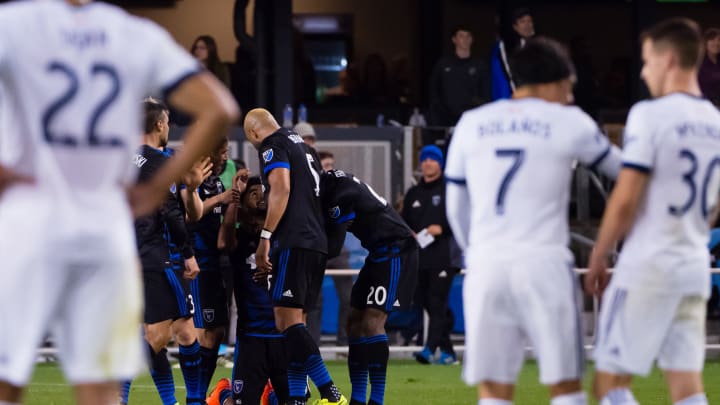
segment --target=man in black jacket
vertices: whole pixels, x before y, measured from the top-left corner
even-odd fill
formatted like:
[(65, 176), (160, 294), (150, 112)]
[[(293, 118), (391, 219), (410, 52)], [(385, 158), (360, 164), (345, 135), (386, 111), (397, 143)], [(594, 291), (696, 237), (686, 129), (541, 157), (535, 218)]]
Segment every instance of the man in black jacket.
[(471, 48), (473, 40), (472, 34), (468, 28), (458, 27), (452, 32), (452, 40), (454, 47), (452, 54), (442, 57), (436, 64), (431, 75), (430, 90), (430, 124), (440, 126), (454, 126), (464, 111), (488, 102), (490, 98), (490, 74), (486, 63), (480, 59), (471, 55)]
[[(419, 256), (419, 276), (415, 302), (423, 307), (428, 312), (430, 320), (426, 345), (422, 351), (413, 354), (420, 363), (454, 364), (458, 361), (450, 340), (450, 333), (454, 322), (452, 313), (448, 307), (448, 298), (453, 278), (459, 269), (451, 264), (450, 246), (452, 238), (445, 211), (445, 182), (442, 171), (444, 160), (442, 150), (433, 144), (423, 147), (420, 155), (422, 178), (419, 184), (409, 189), (404, 198), (403, 217), (414, 233), (420, 247)], [(435, 350), (440, 347), (440, 355), (435, 359)]]

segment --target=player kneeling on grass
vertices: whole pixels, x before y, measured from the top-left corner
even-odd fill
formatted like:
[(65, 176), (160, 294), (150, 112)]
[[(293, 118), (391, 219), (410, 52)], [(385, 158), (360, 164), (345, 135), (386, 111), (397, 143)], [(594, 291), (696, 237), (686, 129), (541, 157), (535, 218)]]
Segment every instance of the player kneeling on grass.
[(284, 335), (276, 329), (271, 296), (268, 290), (267, 273), (258, 272), (255, 262), (255, 254), (266, 215), (266, 209), (260, 177), (248, 177), (247, 170), (235, 178), (233, 189), (233, 199), (226, 211), (218, 238), (218, 248), (229, 253), (234, 272), (234, 294), (238, 310), (237, 335), (232, 381), (222, 378), (207, 400), (208, 405), (259, 404), (266, 384), (270, 379), (278, 400), (284, 404), (288, 397), (287, 360)]
[(581, 386), (582, 374), (585, 368), (578, 300), (580, 292), (573, 269), (572, 255), (567, 247), (569, 238), (568, 219), (569, 187), (575, 161), (597, 168), (614, 179), (620, 167), (620, 152), (611, 145), (592, 119), (578, 108), (564, 105), (572, 102), (574, 69), (564, 48), (554, 40), (539, 38), (530, 40), (512, 58), (513, 73), (518, 86), (511, 100), (497, 101), (464, 113), (456, 128), (450, 145), (446, 167), (448, 220), (458, 242), (465, 250), (467, 269), (463, 289), (463, 301), (466, 331), (466, 349), (463, 364), (463, 379), (469, 384), (478, 384), (479, 405), (511, 404), (516, 378), (523, 364), (524, 347), (527, 342), (533, 346), (539, 362), (541, 383), (549, 385), (552, 405), (582, 405), (587, 401)]
[[(327, 218), (329, 249), (331, 257), (339, 254), (347, 231), (352, 232), (369, 252), (368, 256), (353, 287), (351, 297), (351, 313), (348, 320), (347, 331), (349, 342), (348, 366), (352, 385), (351, 405), (382, 405), (384, 400), (387, 366), (389, 355), (388, 341), (384, 326), (390, 311), (407, 307), (410, 303), (417, 281), (418, 247), (411, 230), (393, 208), (368, 185), (363, 183), (352, 175), (338, 170), (331, 170), (321, 175), (321, 195)], [(370, 399), (367, 403), (367, 386), (368, 376), (370, 381)]]

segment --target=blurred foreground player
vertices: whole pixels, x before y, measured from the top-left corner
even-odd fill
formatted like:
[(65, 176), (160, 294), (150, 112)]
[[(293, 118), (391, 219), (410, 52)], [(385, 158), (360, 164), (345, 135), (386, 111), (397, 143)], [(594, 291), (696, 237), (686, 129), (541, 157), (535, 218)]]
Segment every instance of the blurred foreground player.
[[(407, 308), (412, 300), (418, 276), (418, 246), (409, 227), (395, 210), (367, 184), (363, 183), (354, 176), (338, 170), (330, 170), (321, 176), (321, 185), (323, 204), (328, 220), (330, 256), (338, 255), (344, 243), (346, 231), (352, 232), (360, 241), (369, 254), (352, 289), (350, 314), (347, 326), (349, 345), (348, 365), (352, 387), (351, 405), (383, 405), (389, 349), (384, 326), (390, 311)], [(366, 403), (368, 377), (370, 381), (370, 400)]]
[[(0, 404), (18, 404), (33, 369), (36, 348), (52, 323), (65, 377), (74, 386), (75, 400), (79, 405), (108, 404), (117, 401), (119, 381), (132, 378), (141, 368), (143, 347), (140, 334), (142, 298), (136, 246), (134, 242), (132, 216), (152, 213), (166, 197), (168, 188), (184, 174), (201, 155), (207, 154), (239, 113), (231, 95), (210, 74), (199, 71), (197, 63), (160, 28), (110, 5), (77, 0), (16, 2), (0, 6), (0, 79), (4, 90), (7, 125), (15, 131), (3, 134), (4, 151), (0, 161), (0, 257), (4, 258), (0, 295), (0, 393)], [(163, 90), (171, 104), (197, 118), (197, 124), (187, 129), (184, 149), (164, 165), (149, 182), (131, 189), (129, 204), (127, 191), (136, 173), (129, 164), (139, 143), (143, 110), (138, 100)]]
[(525, 344), (530, 343), (535, 349), (540, 369), (540, 381), (550, 387), (551, 405), (583, 405), (587, 400), (580, 384), (585, 365), (578, 301), (580, 291), (573, 270), (573, 258), (567, 246), (569, 238), (567, 210), (574, 160), (593, 167), (614, 178), (620, 168), (619, 150), (610, 144), (593, 120), (578, 108), (564, 105), (572, 102), (574, 70), (564, 48), (555, 41), (539, 38), (530, 40), (512, 58), (517, 86), (513, 99), (494, 102), (465, 113), (459, 122), (450, 145), (446, 170), (448, 219), (458, 242), (465, 250), (467, 269), (463, 289), (466, 336), (463, 378), (467, 384), (478, 385), (479, 405), (511, 404), (517, 375), (523, 365)]
[[(708, 249), (710, 214), (716, 206), (720, 184), (720, 113), (709, 101), (701, 97), (697, 75), (702, 56), (702, 37), (697, 23), (686, 19), (669, 19), (652, 27), (642, 36), (642, 77), (654, 99), (637, 103), (631, 109), (625, 130), (623, 168), (608, 203), (589, 265), (586, 288), (599, 295), (604, 289), (595, 357), (595, 394), (602, 404), (637, 404), (629, 388), (632, 375), (648, 375), (655, 359), (664, 373), (673, 403), (685, 405), (708, 404), (702, 381), (705, 352), (706, 303), (710, 291), (709, 254)], [(607, 258), (616, 241), (625, 238), (612, 280), (608, 287)]]
[(272, 272), (271, 292), (277, 329), (284, 334), (289, 355), (288, 364), (289, 405), (305, 405), (306, 381), (308, 375), (320, 391), (321, 398), (317, 403), (346, 405), (347, 401), (334, 384), (325, 366), (317, 345), (309, 334), (303, 319), (307, 309), (315, 305), (323, 280), (327, 255), (327, 242), (320, 198), (320, 168), (316, 156), (297, 134), (280, 127), (270, 113), (263, 109), (253, 109), (246, 115), (244, 128), (247, 139), (258, 150), (266, 196), (267, 213), (256, 253), (256, 265), (261, 272)]

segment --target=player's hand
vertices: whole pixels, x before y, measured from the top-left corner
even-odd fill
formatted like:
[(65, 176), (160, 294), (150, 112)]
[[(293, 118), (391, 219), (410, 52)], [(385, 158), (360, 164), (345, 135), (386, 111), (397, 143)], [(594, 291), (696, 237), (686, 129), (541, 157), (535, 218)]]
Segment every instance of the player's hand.
[(127, 194), (130, 207), (135, 218), (141, 217), (151, 214), (157, 209), (158, 209), (167, 196), (169, 189), (164, 187), (160, 187), (151, 183), (144, 183), (142, 184), (136, 184), (128, 189)]
[(200, 272), (199, 266), (194, 256), (185, 260), (185, 270), (183, 274), (183, 277), (188, 280), (194, 280)]
[(233, 200), (233, 190), (232, 188), (227, 190), (220, 194), (218, 200), (218, 204), (223, 205), (229, 205)]
[(433, 236), (438, 236), (442, 234), (442, 228), (440, 225), (434, 224), (432, 225), (430, 225), (426, 228), (429, 234)]
[(242, 193), (239, 191), (235, 189), (232, 189), (232, 199), (231, 203), (234, 203), (241, 207), (242, 204)]
[(233, 189), (237, 190), (239, 193), (243, 193), (246, 189), (248, 180), (251, 172), (247, 169), (239, 169), (233, 178), (232, 185), (233, 183)]
[(187, 187), (188, 189), (193, 190), (197, 189), (202, 183), (206, 179), (211, 175), (213, 165), (210, 158), (208, 157), (200, 161), (195, 163), (191, 169), (183, 178), (183, 182)]
[(266, 239), (260, 239), (256, 253), (255, 258), (258, 271), (267, 272), (269, 273), (272, 269), (272, 265), (270, 262), (269, 257), (270, 241)]
[(588, 266), (588, 271), (585, 276), (584, 283), (586, 292), (599, 297), (607, 286), (609, 282), (610, 275), (607, 269), (608, 267), (608, 262), (607, 255), (600, 253), (594, 249), (593, 251)]
[(0, 165), (0, 196), (9, 188), (15, 185), (23, 183), (28, 184), (34, 183), (34, 179), (31, 177), (19, 174), (12, 170), (6, 168)]
[(267, 280), (270, 274), (270, 271), (264, 270), (260, 270), (259, 268), (253, 273), (252, 277), (253, 281), (257, 283), (262, 282), (267, 282)]

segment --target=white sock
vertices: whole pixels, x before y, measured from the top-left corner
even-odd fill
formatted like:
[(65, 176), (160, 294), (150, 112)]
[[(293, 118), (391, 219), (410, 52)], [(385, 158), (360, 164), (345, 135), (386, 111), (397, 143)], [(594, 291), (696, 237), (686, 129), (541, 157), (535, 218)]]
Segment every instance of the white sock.
[(587, 405), (587, 397), (584, 391), (578, 391), (578, 392), (556, 396), (551, 401), (551, 405)]
[(478, 401), (478, 405), (512, 405), (512, 401), (505, 400), (492, 398), (484, 398), (479, 400)]
[(673, 405), (707, 405), (708, 403), (705, 393), (699, 393), (685, 398), (677, 402)]
[(18, 403), (13, 403), (4, 401), (0, 401), (0, 405), (21, 405)]
[(601, 400), (600, 405), (639, 405), (632, 393), (628, 388), (619, 388), (611, 390), (607, 393), (605, 397)]

